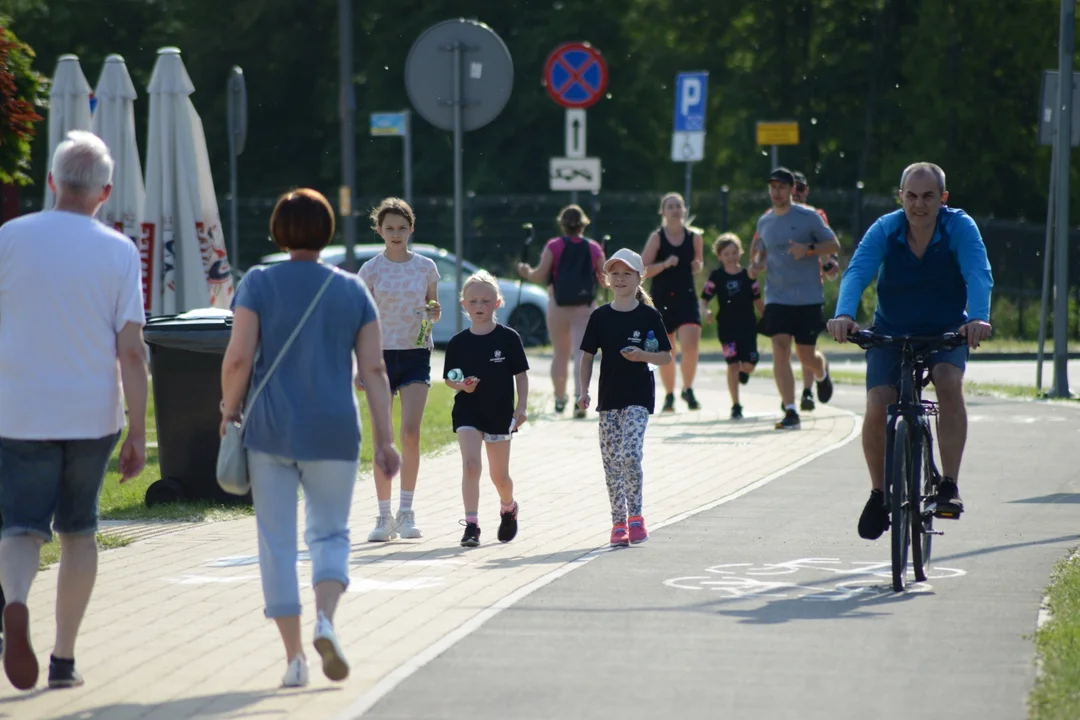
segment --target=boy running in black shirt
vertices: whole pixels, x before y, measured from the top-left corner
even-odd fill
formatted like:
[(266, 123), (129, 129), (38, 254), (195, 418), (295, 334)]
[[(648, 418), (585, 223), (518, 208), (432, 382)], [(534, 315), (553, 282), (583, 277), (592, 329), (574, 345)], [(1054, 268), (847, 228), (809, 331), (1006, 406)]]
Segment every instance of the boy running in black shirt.
[(520, 337), (516, 331), (496, 322), (495, 312), (503, 303), (496, 279), (484, 270), (466, 279), (462, 291), (462, 304), (471, 321), (471, 327), (454, 336), (448, 344), (445, 352), (444, 375), (446, 385), (457, 391), (452, 412), (453, 427), (457, 435), (463, 463), (462, 493), (464, 502), (466, 528), (460, 544), (464, 547), (479, 546), (480, 530), (478, 522), (479, 482), (482, 467), (481, 448), (486, 445), (490, 477), (499, 494), (501, 520), (497, 536), (500, 542), (510, 542), (517, 533), (518, 506), (513, 497), (513, 484), (509, 471), (511, 433), (527, 421), (528, 380), (527, 373), (529, 366)]
[(710, 274), (701, 294), (701, 313), (706, 323), (712, 323), (713, 315), (708, 308), (709, 302), (716, 296), (718, 307), (716, 315), (717, 330), (728, 367), (727, 378), (732, 401), (731, 419), (743, 418), (742, 407), (739, 402), (739, 385), (747, 382), (759, 359), (757, 348), (755, 307), (763, 314), (763, 304), (755, 274), (740, 265), (742, 250), (740, 238), (733, 233), (723, 233), (716, 240), (712, 249), (722, 265)]

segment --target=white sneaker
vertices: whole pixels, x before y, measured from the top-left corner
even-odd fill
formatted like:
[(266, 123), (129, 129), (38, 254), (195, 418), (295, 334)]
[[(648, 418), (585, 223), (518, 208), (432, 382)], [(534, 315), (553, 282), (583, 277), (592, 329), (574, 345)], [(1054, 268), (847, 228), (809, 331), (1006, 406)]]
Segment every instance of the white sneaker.
[(375, 528), (370, 533), (368, 537), (368, 542), (387, 542), (397, 537), (396, 524), (393, 515), (380, 515), (377, 519)]
[(395, 524), (395, 528), (400, 537), (404, 539), (417, 539), (422, 537), (422, 533), (415, 525), (415, 517), (414, 510), (400, 510), (396, 518)]
[(321, 657), (323, 665), (323, 671), (327, 678), (333, 681), (341, 681), (347, 678), (349, 671), (349, 666), (338, 641), (332, 625), (322, 612), (319, 612), (315, 627), (314, 646)]
[(301, 653), (291, 660), (288, 665), (287, 670), (282, 680), (282, 687), (303, 687), (308, 685), (309, 681), (309, 667), (306, 659)]

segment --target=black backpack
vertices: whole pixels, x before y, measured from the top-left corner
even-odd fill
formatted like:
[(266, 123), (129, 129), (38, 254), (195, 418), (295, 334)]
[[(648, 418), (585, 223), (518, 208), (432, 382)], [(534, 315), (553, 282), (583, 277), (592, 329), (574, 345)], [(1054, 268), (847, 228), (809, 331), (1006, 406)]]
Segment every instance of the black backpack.
[(558, 261), (557, 270), (554, 274), (554, 296), (557, 306), (574, 306), (589, 305), (594, 301), (597, 287), (597, 283), (590, 243), (587, 239), (577, 242), (571, 242), (569, 238), (563, 237), (563, 248)]

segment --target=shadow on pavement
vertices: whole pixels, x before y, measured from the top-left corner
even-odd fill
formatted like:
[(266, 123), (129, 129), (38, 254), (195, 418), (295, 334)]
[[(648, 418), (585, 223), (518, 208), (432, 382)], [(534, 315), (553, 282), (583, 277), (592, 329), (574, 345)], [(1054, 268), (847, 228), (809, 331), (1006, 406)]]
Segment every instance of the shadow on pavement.
[[(229, 715), (261, 701), (273, 698), (341, 691), (336, 688), (322, 688), (293, 691), (284, 690), (253, 692), (237, 692), (170, 700), (159, 703), (116, 703), (77, 710), (69, 714), (52, 718), (52, 720), (104, 720), (117, 717), (142, 717), (146, 715), (164, 713), (165, 717), (186, 718), (192, 717), (205, 718), (215, 718)], [(38, 696), (39, 691), (11, 698), (2, 699), (0, 703), (13, 703)]]
[(1080, 504), (1080, 493), (1055, 493), (1048, 495), (1009, 501), (1012, 504)]
[(935, 564), (944, 561), (949, 561), (1011, 550), (1021, 548), (1069, 542), (1080, 540), (1080, 534), (1075, 534), (1046, 539), (993, 546), (956, 554), (942, 556), (934, 555), (933, 560)]

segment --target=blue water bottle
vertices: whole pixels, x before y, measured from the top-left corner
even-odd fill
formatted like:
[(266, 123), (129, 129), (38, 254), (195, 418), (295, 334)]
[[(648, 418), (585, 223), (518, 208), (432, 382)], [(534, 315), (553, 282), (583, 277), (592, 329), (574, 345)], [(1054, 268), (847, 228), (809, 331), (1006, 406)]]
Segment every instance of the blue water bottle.
[[(655, 336), (654, 331), (650, 330), (647, 334), (646, 338), (643, 344), (643, 348), (645, 352), (657, 352), (659, 348), (659, 342)], [(648, 366), (650, 371), (655, 371), (658, 367), (649, 362)]]

